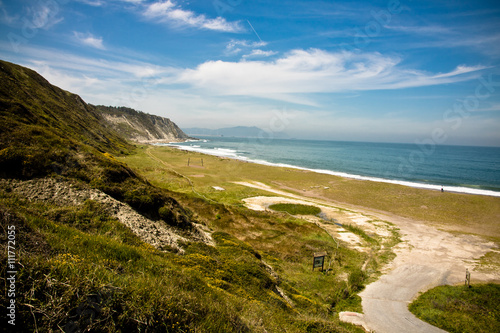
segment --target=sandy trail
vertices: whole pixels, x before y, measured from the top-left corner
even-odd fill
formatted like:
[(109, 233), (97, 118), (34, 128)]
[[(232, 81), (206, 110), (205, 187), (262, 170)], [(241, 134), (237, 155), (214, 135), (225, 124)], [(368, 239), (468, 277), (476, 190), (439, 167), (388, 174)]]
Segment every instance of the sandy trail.
[[(380, 279), (366, 287), (361, 294), (364, 314), (349, 313), (341, 314), (341, 319), (350, 322), (364, 326), (367, 330), (380, 333), (419, 332), (445, 332), (414, 317), (408, 309), (408, 305), (419, 293), (439, 285), (460, 283), (464, 281), (466, 267), (471, 271), (472, 280), (484, 282), (500, 279), (500, 271), (489, 273), (474, 271), (478, 259), (482, 256), (496, 247), (495, 243), (486, 241), (479, 237), (471, 235), (454, 235), (423, 223), (377, 211), (371, 211), (365, 210), (360, 216), (370, 216), (393, 223), (399, 229), (403, 242), (393, 249), (397, 256), (391, 263), (384, 268)], [(238, 182), (238, 184), (264, 190), (281, 196), (285, 198), (291, 198), (312, 204), (331, 206), (328, 202), (298, 195), (272, 188), (264, 184), (255, 182)], [(353, 212), (352, 220), (356, 221), (359, 217)], [(260, 203), (266, 205), (266, 200), (262, 199)], [(254, 208), (258, 206), (257, 202), (253, 202)], [(335, 202), (334, 207), (342, 206)]]

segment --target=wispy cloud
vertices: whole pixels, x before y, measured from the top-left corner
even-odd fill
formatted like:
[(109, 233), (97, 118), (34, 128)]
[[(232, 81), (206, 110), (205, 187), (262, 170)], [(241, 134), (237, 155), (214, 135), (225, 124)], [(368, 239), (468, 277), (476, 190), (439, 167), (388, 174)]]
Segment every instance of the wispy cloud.
[(500, 112), (500, 103), (484, 103), (487, 105), (483, 106), (482, 106), (476, 109), (475, 111), (480, 112)]
[(413, 26), (409, 25), (405, 26), (401, 25), (385, 25), (384, 28), (405, 33), (417, 34), (422, 35), (430, 35), (435, 36), (440, 34), (444, 34), (449, 35), (447, 34), (455, 33), (450, 27), (446, 27), (438, 25), (417, 25)]
[(0, 9), (2, 13), (1, 17), (0, 18), (0, 23), (8, 25), (11, 25), (15, 23), (20, 19), (19, 15), (17, 15), (11, 16), (7, 11), (4, 6), (4, 5), (1, 0), (0, 1)]
[(139, 4), (145, 1), (146, 0), (75, 0), (77, 1), (91, 6), (98, 7), (103, 6), (109, 3), (110, 2), (122, 2), (134, 4)]
[[(178, 71), (170, 67), (166, 67), (143, 61), (139, 61), (129, 58), (123, 58), (119, 60), (115, 60), (100, 58), (93, 58), (68, 52), (62, 52), (56, 49), (27, 45), (23, 50), (23, 54), (16, 54), (23, 64), (33, 67), (31, 64), (35, 64), (40, 67), (47, 66), (52, 69), (60, 71), (76, 77), (81, 76), (96, 77), (96, 78), (117, 80), (125, 82), (135, 82), (139, 79), (151, 77), (167, 77)], [(9, 54), (6, 52), (11, 50), (10, 44), (4, 42), (0, 42), (0, 53)], [(54, 85), (58, 82), (52, 82)], [(67, 86), (63, 88), (69, 89)]]
[(84, 3), (84, 4), (92, 6), (97, 7), (103, 6), (105, 4), (104, 0), (77, 0), (77, 2)]
[(105, 48), (103, 44), (103, 40), (102, 37), (96, 37), (89, 33), (86, 34), (78, 32), (74, 32), (74, 36), (79, 43), (95, 48), (99, 49), (104, 50)]
[(35, 29), (48, 29), (53, 26), (63, 21), (63, 17), (57, 17), (60, 11), (59, 6), (52, 6), (50, 3), (40, 2), (38, 4), (32, 7), (28, 8), (29, 15), (31, 16), (31, 23)]
[(2, 14), (0, 18), (0, 23), (10, 26), (19, 26), (23, 29), (48, 29), (64, 20), (64, 18), (59, 16), (60, 12), (60, 7), (52, 4), (50, 2), (44, 1), (37, 2), (30, 6), (25, 6), (23, 14), (10, 15), (2, 2), (0, 0), (0, 10)]
[(179, 82), (187, 83), (215, 94), (226, 95), (244, 95), (282, 99), (294, 94), (321, 93), (330, 93), (350, 91), (375, 90), (385, 90), (437, 85), (468, 80), (478, 76), (478, 71), (485, 68), (481, 66), (460, 66), (448, 73), (429, 73), (400, 66), (401, 59), (382, 55), (378, 53), (369, 53), (357, 54), (346, 52), (333, 53), (318, 49), (305, 50), (299, 49), (290, 52), (278, 59), (270, 61), (249, 61), (245, 60), (237, 62), (213, 61), (208, 61), (192, 69), (185, 69), (178, 78)]
[(243, 55), (243, 58), (251, 58), (264, 57), (268, 57), (276, 54), (279, 52), (273, 51), (264, 51), (260, 49), (255, 49), (249, 54)]
[(225, 32), (241, 32), (245, 31), (239, 22), (229, 22), (225, 19), (221, 17), (211, 19), (202, 14), (197, 14), (191, 11), (182, 9), (176, 4), (170, 0), (165, 1), (155, 2), (147, 5), (143, 13), (143, 16), (148, 19), (167, 24), (181, 26), (187, 26), (201, 29)]
[(488, 67), (483, 66), (479, 65), (473, 66), (459, 65), (452, 71), (447, 73), (439, 74), (432, 76), (433, 79), (446, 78), (457, 76), (468, 73), (474, 72), (488, 68)]
[(449, 26), (437, 25), (390, 25), (384, 26), (384, 28), (406, 35), (410, 35), (412, 38), (406, 38), (406, 41), (399, 45), (405, 45), (410, 48), (472, 48), (484, 54), (498, 58), (500, 50), (500, 40), (499, 25), (496, 23), (491, 23), (485, 20), (485, 23), (472, 25), (462, 24), (450, 24)]
[(242, 52), (247, 52), (248, 50), (266, 46), (268, 44), (264, 41), (254, 42), (246, 40), (236, 40), (232, 39), (226, 46), (225, 50), (225, 54), (229, 56), (234, 55), (236, 55)]

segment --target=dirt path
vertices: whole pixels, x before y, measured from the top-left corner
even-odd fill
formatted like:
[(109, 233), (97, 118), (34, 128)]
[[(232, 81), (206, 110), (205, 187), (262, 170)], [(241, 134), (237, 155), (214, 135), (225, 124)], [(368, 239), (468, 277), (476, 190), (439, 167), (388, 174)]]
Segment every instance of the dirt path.
[[(461, 283), (465, 278), (465, 269), (469, 268), (473, 281), (488, 281), (500, 279), (500, 271), (493, 273), (484, 273), (473, 271), (478, 259), (496, 246), (493, 242), (487, 242), (479, 237), (468, 235), (454, 235), (426, 225), (421, 222), (411, 220), (380, 212), (362, 211), (363, 215), (369, 215), (392, 223), (399, 228), (403, 242), (394, 248), (397, 258), (383, 269), (383, 274), (379, 280), (367, 286), (361, 294), (364, 314), (345, 313), (340, 316), (342, 320), (362, 325), (368, 330), (379, 333), (420, 332), (445, 332), (416, 318), (408, 309), (408, 305), (419, 293), (439, 285)], [(306, 197), (279, 190), (257, 182), (239, 182), (238, 184), (264, 190), (281, 196), (319, 205), (328, 204), (327, 202)]]

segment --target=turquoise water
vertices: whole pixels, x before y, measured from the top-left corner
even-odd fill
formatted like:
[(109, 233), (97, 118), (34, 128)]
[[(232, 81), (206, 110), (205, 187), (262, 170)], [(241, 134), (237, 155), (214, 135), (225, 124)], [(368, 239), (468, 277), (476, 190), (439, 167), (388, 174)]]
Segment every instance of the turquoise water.
[(410, 186), (434, 189), (468, 193), (500, 196), (500, 147), (441, 146), (433, 145), (419, 146), (414, 144), (377, 143), (301, 140), (232, 138), (222, 137), (200, 137), (201, 141), (170, 144), (182, 149), (239, 159), (262, 164), (286, 166), (354, 178), (394, 183)]

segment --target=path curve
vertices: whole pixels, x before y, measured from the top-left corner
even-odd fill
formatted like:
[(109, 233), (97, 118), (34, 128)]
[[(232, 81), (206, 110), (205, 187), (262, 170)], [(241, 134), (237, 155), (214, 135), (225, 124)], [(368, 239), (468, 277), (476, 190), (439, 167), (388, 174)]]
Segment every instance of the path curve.
[[(465, 268), (470, 270), (474, 281), (491, 281), (500, 279), (500, 272), (488, 273), (474, 272), (475, 261), (495, 247), (494, 242), (488, 242), (479, 237), (471, 235), (454, 235), (423, 223), (381, 212), (362, 210), (363, 213), (392, 223), (398, 227), (403, 241), (392, 250), (396, 253), (396, 258), (382, 270), (383, 275), (376, 281), (367, 286), (364, 291), (360, 293), (364, 315), (351, 313), (343, 318), (352, 318), (352, 322), (362, 326), (372, 332), (383, 333), (398, 333), (402, 332), (417, 333), (436, 333), (444, 331), (420, 320), (408, 310), (408, 306), (417, 295), (434, 287), (440, 285), (461, 283), (465, 277)], [(272, 188), (265, 184), (254, 182), (238, 182), (238, 184), (260, 189), (282, 196), (301, 200), (322, 205), (330, 203), (325, 201), (299, 195)], [(342, 207), (337, 202), (333, 206)]]

